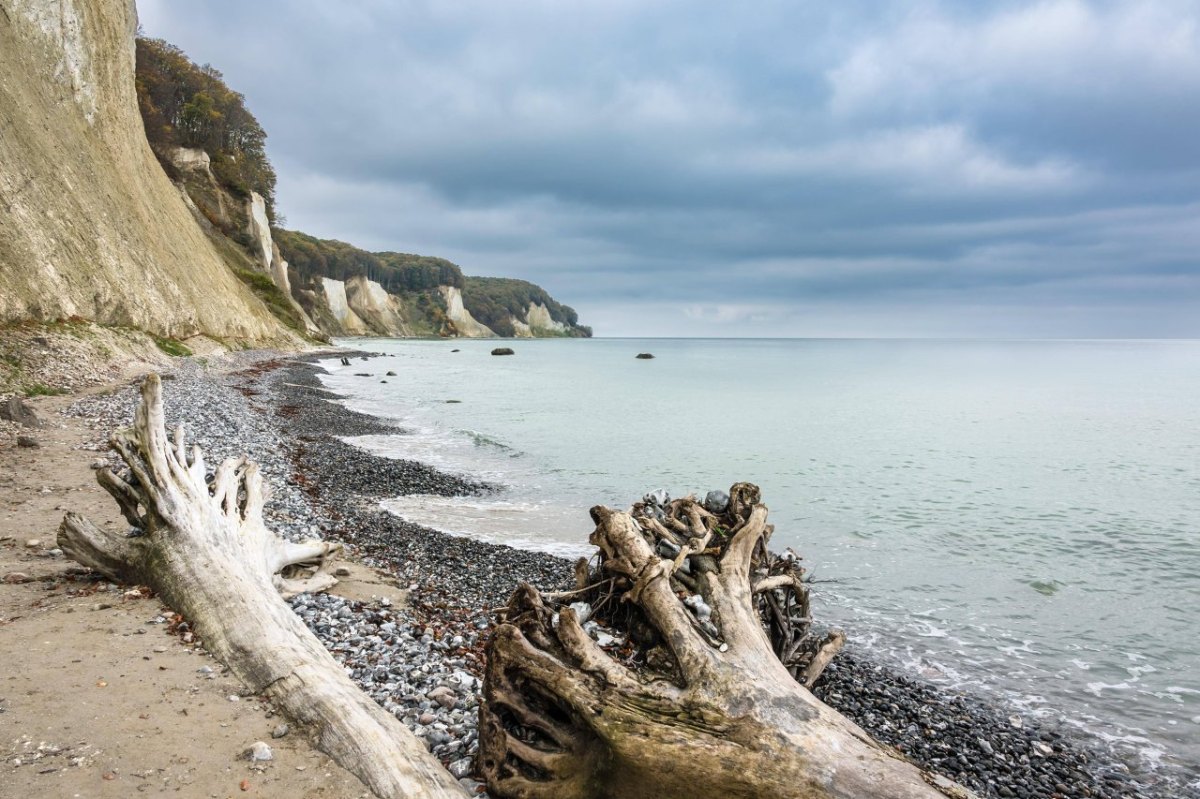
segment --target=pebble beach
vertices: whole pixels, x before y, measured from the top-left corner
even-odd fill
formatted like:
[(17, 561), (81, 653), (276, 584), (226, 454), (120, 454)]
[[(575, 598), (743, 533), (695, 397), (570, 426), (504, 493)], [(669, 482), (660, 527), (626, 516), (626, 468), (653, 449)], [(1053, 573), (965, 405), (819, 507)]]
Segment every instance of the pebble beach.
[[(201, 445), (212, 460), (244, 453), (260, 463), (272, 492), (265, 512), (269, 526), (290, 540), (318, 536), (343, 542), (350, 558), (387, 573), (407, 594), (406, 604), (306, 594), (292, 599), (292, 606), (366, 692), (408, 726), (467, 788), (483, 795), (484, 787), (473, 778), (484, 647), (497, 609), (521, 581), (554, 591), (571, 582), (571, 563), (557, 557), (449, 535), (402, 520), (380, 509), (379, 500), (405, 494), (473, 495), (492, 491), (492, 486), (444, 473), (417, 462), (379, 458), (344, 442), (344, 437), (405, 433), (393, 424), (343, 408), (319, 380), (321, 354), (285, 359), (263, 353), (241, 353), (235, 368), (218, 372), (181, 359), (163, 386), (168, 424), (186, 423), (190, 439)], [(986, 797), (1148, 799), (1197, 795), (1159, 775), (1140, 775), (1066, 730), (1044, 727), (997, 703), (927, 684), (852, 648), (835, 659), (814, 690), (819, 697), (916, 762), (953, 779)], [(69, 409), (95, 429), (98, 457), (104, 457), (102, 441), (113, 428), (129, 424), (138, 398), (135, 385), (115, 392), (82, 398)], [(368, 358), (367, 353), (339, 353), (351, 358)]]

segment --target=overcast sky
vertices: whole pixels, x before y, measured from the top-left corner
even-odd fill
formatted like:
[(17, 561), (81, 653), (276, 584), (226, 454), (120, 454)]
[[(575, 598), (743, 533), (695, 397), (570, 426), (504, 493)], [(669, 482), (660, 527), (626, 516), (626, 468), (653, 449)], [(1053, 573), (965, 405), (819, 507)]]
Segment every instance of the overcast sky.
[(434, 2), (294, 0), (137, 0), (143, 28), (221, 70), (268, 132), (269, 154), (279, 174), (278, 200), (289, 227), (365, 247), (444, 255), (472, 274), (520, 277), (539, 283), (604, 335), (826, 336), (1200, 337), (1200, 5), (1195, 0), (932, 2), (724, 2), (624, 0)]

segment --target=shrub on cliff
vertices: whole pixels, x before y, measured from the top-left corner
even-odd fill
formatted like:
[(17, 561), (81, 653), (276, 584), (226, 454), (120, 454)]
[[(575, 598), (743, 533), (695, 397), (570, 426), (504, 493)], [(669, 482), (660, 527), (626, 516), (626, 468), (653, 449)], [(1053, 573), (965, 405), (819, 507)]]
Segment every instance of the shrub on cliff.
[(265, 152), (266, 133), (245, 106), (244, 96), (226, 86), (221, 73), (210, 65), (197, 66), (179, 48), (160, 39), (138, 37), (136, 44), (136, 84), (140, 108), (148, 141), (170, 174), (174, 172), (165, 153), (175, 147), (199, 148), (209, 154), (213, 175), (230, 191), (245, 196), (256, 191), (265, 198), (269, 214), (273, 220), (276, 176)]

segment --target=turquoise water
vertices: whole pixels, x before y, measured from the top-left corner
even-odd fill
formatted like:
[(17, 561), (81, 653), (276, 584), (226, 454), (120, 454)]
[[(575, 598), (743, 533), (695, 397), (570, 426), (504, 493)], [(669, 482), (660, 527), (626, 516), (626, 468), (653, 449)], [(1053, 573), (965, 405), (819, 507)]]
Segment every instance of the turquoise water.
[[(761, 485), (776, 528), (774, 547), (793, 546), (822, 582), (818, 613), (849, 628), (858, 645), (931, 679), (1002, 696), (1027, 713), (1063, 720), (1116, 743), (1135, 766), (1200, 763), (1200, 341), (1011, 342), (784, 340), (553, 340), (516, 342), (514, 357), (492, 357), (493, 342), (370, 339), (351, 343), (388, 356), (343, 367), (332, 359), (327, 383), (359, 410), (399, 419), (412, 435), (360, 439), (376, 451), (503, 483), (508, 489), (491, 499), (400, 498), (386, 504), (397, 514), (442, 530), (567, 554), (587, 551), (588, 506), (599, 503), (625, 507), (647, 490), (661, 487), (676, 495), (750, 480)], [(642, 350), (655, 353), (655, 360), (634, 360)]]

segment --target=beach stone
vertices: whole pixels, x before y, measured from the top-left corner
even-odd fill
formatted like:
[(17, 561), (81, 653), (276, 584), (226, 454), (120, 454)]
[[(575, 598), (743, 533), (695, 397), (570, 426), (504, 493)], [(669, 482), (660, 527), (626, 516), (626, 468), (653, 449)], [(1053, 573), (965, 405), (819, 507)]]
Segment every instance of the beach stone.
[(703, 503), (704, 508), (711, 513), (722, 513), (728, 508), (730, 497), (725, 491), (717, 490), (713, 490), (708, 492)]
[(246, 758), (254, 762), (264, 762), (274, 760), (273, 752), (269, 745), (262, 741), (257, 741), (245, 752)]
[(499, 356), (514, 355), (515, 353), (513, 349), (506, 347), (502, 347), (500, 348), (496, 348), (491, 351), (491, 355), (495, 356)]
[(13, 396), (0, 406), (0, 419), (13, 422), (29, 428), (44, 428), (44, 423), (30, 405), (19, 397)]
[(40, 448), (40, 443), (35, 437), (24, 435), (19, 435), (17, 438), (17, 443), (18, 447), (27, 448)]
[(450, 763), (448, 769), (453, 776), (457, 779), (462, 779), (470, 776), (473, 770), (473, 763), (471, 757), (465, 757)]
[(273, 739), (279, 739), (287, 736), (290, 731), (289, 725), (285, 723), (281, 723), (274, 728), (271, 734)]
[(584, 624), (590, 620), (593, 610), (590, 603), (582, 601), (570, 603), (569, 607), (575, 612), (579, 624)]
[(19, 584), (31, 582), (32, 578), (28, 574), (21, 572), (11, 572), (4, 575), (0, 580), (0, 582), (8, 584)]
[(26, 547), (32, 549), (41, 548), (43, 543), (40, 539), (28, 539), (25, 544)]
[(651, 505), (664, 506), (670, 502), (670, 497), (668, 493), (665, 489), (657, 489), (644, 495), (643, 500), (645, 503)]

